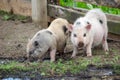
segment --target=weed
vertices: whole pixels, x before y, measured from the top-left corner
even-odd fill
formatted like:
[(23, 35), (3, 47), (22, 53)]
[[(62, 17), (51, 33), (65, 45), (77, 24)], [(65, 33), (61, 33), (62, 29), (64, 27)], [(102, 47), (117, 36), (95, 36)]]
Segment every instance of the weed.
[(0, 12), (0, 16), (2, 16), (2, 19), (5, 20), (18, 20), (22, 21), (28, 18), (27, 16), (18, 15), (9, 13), (10, 12), (6, 12), (1, 10)]
[(34, 70), (34, 68), (39, 64), (35, 63), (31, 63), (30, 65), (26, 65), (25, 63), (20, 63), (16, 61), (12, 61), (6, 64), (1, 64), (0, 67), (0, 72), (1, 70), (0, 74), (4, 72), (5, 73), (14, 73), (18, 71), (18, 72), (21, 71), (27, 71)]
[(120, 75), (120, 65), (118, 64), (114, 64), (112, 65), (113, 67), (114, 73)]
[[(7, 72), (7, 73), (11, 72), (24, 71), (31, 71), (38, 72), (43, 76), (59, 76), (67, 74), (78, 74), (82, 71), (86, 70), (88, 65), (91, 64), (98, 66), (98, 67), (104, 65), (104, 64), (108, 64), (113, 66), (114, 73), (118, 74), (120, 70), (119, 71), (119, 64), (118, 64), (120, 60), (120, 58), (119, 54), (116, 53), (120, 52), (116, 49), (111, 49), (111, 52), (115, 54), (109, 55), (110, 54), (106, 55), (104, 54), (103, 50), (94, 50), (93, 53), (93, 57), (80, 57), (80, 56), (75, 59), (68, 60), (66, 61), (62, 59), (60, 59), (55, 62), (53, 62), (45, 61), (41, 63), (35, 62), (25, 63), (21, 63), (14, 61), (12, 61), (6, 64), (1, 64), (0, 67), (1, 72), (0, 74), (2, 74), (2, 72)], [(103, 54), (101, 55), (98, 54)], [(118, 65), (116, 65), (117, 63)]]
[[(41, 63), (35, 62), (25, 63), (21, 63), (14, 61), (10, 62), (6, 64), (1, 64), (0, 68), (1, 72), (10, 72), (23, 71), (31, 71), (38, 72), (43, 76), (60, 76), (64, 75), (68, 73), (73, 74), (77, 74), (81, 72), (82, 71), (86, 70), (88, 65), (91, 64), (98, 66), (101, 66), (105, 64), (109, 64), (113, 66), (114, 72), (114, 73), (119, 74), (120, 70), (120, 65), (116, 65), (119, 60), (120, 56), (116, 56), (118, 55), (115, 56), (111, 59), (106, 59), (108, 58), (102, 59), (105, 57), (99, 56), (95, 56), (90, 58), (86, 57), (78, 57), (78, 58), (67, 61), (65, 61), (62, 59), (60, 59), (55, 62), (50, 62), (46, 61)], [(1, 74), (3, 73), (0, 73), (0, 75)]]

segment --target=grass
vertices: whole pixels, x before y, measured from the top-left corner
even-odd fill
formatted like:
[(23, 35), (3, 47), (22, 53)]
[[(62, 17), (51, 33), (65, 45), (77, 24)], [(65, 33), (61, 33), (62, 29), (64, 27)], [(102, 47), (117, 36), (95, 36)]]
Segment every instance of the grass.
[(0, 69), (3, 74), (3, 72), (6, 73), (11, 72), (13, 73), (17, 71), (29, 71), (33, 70), (34, 71), (38, 71), (40, 72), (42, 76), (46, 76), (55, 75), (59, 76), (63, 75), (68, 72), (72, 73), (70, 74), (75, 74), (80, 72), (81, 70), (85, 70), (88, 64), (93, 63), (91, 62), (95, 63), (99, 61), (98, 58), (96, 61), (96, 58), (90, 60), (86, 59), (88, 58), (84, 59), (82, 57), (77, 60), (63, 61), (65, 60), (60, 59), (56, 62), (46, 62), (40, 63), (36, 62), (27, 64), (25, 63), (21, 63), (14, 61), (11, 62), (6, 64), (2, 64), (0, 65)]
[(16, 61), (11, 61), (8, 63), (4, 64), (0, 64), (0, 74), (5, 73), (15, 73), (21, 71), (27, 71), (34, 70), (34, 69), (37, 65), (37, 63), (32, 63), (29, 65), (28, 65), (24, 63), (20, 63)]
[(96, 63), (100, 62), (100, 58), (98, 57), (93, 58), (91, 59), (79, 57), (80, 58), (78, 58), (74, 60), (66, 61), (60, 59), (56, 62), (54, 63), (50, 63), (46, 62), (48, 63), (43, 63), (41, 68), (42, 68), (41, 72), (45, 74), (43, 75), (58, 75), (59, 76), (67, 74), (65, 73), (75, 74), (79, 73), (81, 71), (85, 70), (89, 64), (98, 64)]
[(0, 10), (0, 15), (2, 18), (2, 19), (6, 21), (7, 20), (18, 20), (22, 21), (28, 18), (27, 16), (18, 15), (7, 12)]
[[(74, 75), (78, 74), (82, 71), (86, 70), (88, 65), (92, 64), (97, 66), (99, 67), (105, 64), (108, 64), (112, 66), (115, 74), (120, 74), (120, 65), (118, 63), (120, 60), (119, 61), (120, 57), (120, 55), (119, 57), (116, 53), (115, 55), (111, 57), (105, 58), (104, 57), (108, 56), (106, 55), (102, 56), (98, 55), (93, 55), (95, 56), (90, 58), (86, 57), (79, 57), (75, 59), (68, 60), (66, 61), (62, 59), (57, 60), (56, 62), (52, 62), (46, 61), (41, 63), (37, 62), (23, 63), (18, 62), (14, 61), (12, 61), (6, 64), (1, 64), (0, 67), (0, 72), (1, 70), (0, 74), (4, 73), (2, 72), (6, 73), (10, 72), (14, 73), (20, 71), (29, 71), (38, 72), (43, 76), (59, 76), (66, 75), (68, 73)], [(94, 50), (94, 54), (96, 53)]]
[(91, 9), (96, 8), (100, 8), (101, 9), (106, 13), (118, 15), (120, 15), (120, 9), (116, 8), (112, 8), (105, 6), (93, 5), (95, 4), (90, 4), (83, 2), (77, 2), (73, 0), (60, 0), (60, 5), (66, 7), (70, 7), (74, 8), (74, 7), (86, 9), (90, 10)]
[(113, 71), (115, 74), (120, 75), (120, 65), (118, 64), (114, 64), (112, 65), (113, 67)]

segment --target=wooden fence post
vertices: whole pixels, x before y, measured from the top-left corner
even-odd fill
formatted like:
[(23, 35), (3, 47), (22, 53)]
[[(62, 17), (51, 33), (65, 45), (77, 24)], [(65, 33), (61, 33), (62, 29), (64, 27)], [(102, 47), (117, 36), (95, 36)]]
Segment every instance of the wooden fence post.
[(32, 20), (36, 23), (42, 26), (42, 28), (46, 28), (47, 26), (47, 0), (32, 0)]

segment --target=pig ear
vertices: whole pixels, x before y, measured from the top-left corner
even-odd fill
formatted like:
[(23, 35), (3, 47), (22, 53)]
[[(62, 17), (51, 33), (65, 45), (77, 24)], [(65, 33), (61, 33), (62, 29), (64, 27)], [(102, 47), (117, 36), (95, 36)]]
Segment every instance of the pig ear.
[(92, 29), (91, 28), (91, 24), (88, 24), (85, 28), (88, 30)]
[(71, 33), (73, 29), (73, 24), (69, 24), (69, 29), (68, 29)]

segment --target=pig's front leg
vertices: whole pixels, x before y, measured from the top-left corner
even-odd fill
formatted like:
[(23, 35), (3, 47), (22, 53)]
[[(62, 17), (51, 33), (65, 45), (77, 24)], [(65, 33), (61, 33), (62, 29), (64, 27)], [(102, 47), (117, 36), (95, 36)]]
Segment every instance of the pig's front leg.
[(56, 48), (52, 49), (51, 48), (50, 54), (51, 62), (54, 62), (55, 61), (56, 49)]
[(104, 50), (106, 53), (107, 55), (108, 53), (107, 54), (108, 50), (109, 52), (108, 45), (106, 37), (103, 37), (102, 45)]
[(108, 45), (107, 41), (104, 41), (103, 44), (102, 44), (105, 51), (108, 51)]
[(92, 51), (91, 51), (93, 40), (86, 46), (86, 52), (88, 57), (91, 57), (92, 55)]
[(75, 45), (73, 51), (71, 58), (77, 57), (76, 56), (77, 52), (78, 54), (78, 49)]

